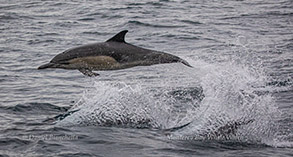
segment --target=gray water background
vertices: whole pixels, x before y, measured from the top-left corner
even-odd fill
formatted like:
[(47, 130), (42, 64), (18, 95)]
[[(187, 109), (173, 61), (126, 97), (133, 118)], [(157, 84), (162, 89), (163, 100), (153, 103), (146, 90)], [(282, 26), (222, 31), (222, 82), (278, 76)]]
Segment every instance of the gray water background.
[[(293, 90), (292, 86), (293, 68), (292, 64), (293, 54), (293, 3), (289, 0), (280, 1), (266, 0), (252, 1), (248, 0), (236, 1), (172, 1), (166, 0), (152, 1), (33, 1), (2, 0), (0, 6), (0, 125), (0, 152), (2, 156), (200, 156), (292, 156), (293, 126), (292, 112)], [(39, 65), (46, 63), (57, 54), (69, 48), (85, 44), (104, 41), (124, 29), (129, 29), (125, 41), (141, 47), (167, 52), (185, 58), (195, 68), (191, 69), (180, 64), (171, 64), (140, 67), (116, 71), (105, 71), (99, 72), (101, 76), (96, 78), (87, 78), (77, 71), (71, 71), (59, 69), (40, 71), (36, 69)], [(255, 122), (241, 128), (240, 133), (228, 140), (219, 138), (205, 139), (193, 137), (203, 130), (212, 129), (217, 125), (209, 122), (236, 120), (240, 117), (252, 117)], [(169, 128), (191, 121), (192, 125), (184, 130), (174, 133), (173, 140), (158, 130), (135, 128), (136, 120), (152, 117), (154, 127)], [(179, 94), (183, 101), (167, 93), (179, 89), (188, 92), (190, 88), (202, 88), (205, 97), (201, 102)], [(97, 109), (113, 122), (122, 117), (134, 118), (133, 126), (101, 126)], [(82, 110), (57, 124), (44, 124), (44, 120), (67, 111), (73, 105)], [(169, 105), (186, 106), (184, 112), (170, 112), (173, 108)], [(201, 105), (199, 109), (192, 108), (195, 103)]]

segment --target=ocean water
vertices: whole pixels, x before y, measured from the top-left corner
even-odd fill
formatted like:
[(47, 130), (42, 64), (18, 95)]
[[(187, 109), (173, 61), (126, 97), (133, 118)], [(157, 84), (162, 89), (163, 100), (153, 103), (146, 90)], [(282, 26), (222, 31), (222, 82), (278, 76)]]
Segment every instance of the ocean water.
[[(293, 2), (289, 0), (271, 0), (183, 1), (176, 0), (108, 1), (79, 1), (1, 0), (0, 9), (0, 156), (175, 156), (293, 156), (293, 80)], [(100, 76), (93, 78), (86, 77), (76, 70), (51, 69), (37, 70), (37, 67), (49, 61), (57, 54), (67, 49), (85, 44), (105, 41), (120, 31), (125, 29), (129, 30), (125, 41), (138, 46), (166, 52), (182, 57), (194, 67), (190, 68), (178, 63), (139, 67), (114, 71), (99, 71)], [(227, 130), (219, 132), (221, 128), (234, 125), (237, 127), (235, 132)], [(169, 130), (186, 124), (190, 125), (173, 130)], [(57, 116), (57, 120), (51, 120)]]

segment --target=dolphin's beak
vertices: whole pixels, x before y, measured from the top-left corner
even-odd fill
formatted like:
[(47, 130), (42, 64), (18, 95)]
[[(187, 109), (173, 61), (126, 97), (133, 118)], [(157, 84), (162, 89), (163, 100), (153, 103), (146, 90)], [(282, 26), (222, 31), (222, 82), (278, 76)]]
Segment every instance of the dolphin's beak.
[(185, 65), (189, 67), (194, 67), (192, 66), (186, 61), (182, 59), (181, 59), (178, 61)]
[(55, 67), (53, 66), (56, 64), (52, 63), (48, 63), (43, 65), (42, 65), (37, 68), (39, 69), (43, 69)]

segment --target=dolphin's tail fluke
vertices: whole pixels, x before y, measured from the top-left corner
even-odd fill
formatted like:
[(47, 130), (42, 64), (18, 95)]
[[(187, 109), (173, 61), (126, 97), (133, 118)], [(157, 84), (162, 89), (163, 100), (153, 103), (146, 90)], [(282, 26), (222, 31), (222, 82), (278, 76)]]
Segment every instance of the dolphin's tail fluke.
[(44, 69), (48, 68), (52, 68), (56, 65), (53, 63), (48, 63), (43, 65), (42, 65), (37, 68), (40, 69)]

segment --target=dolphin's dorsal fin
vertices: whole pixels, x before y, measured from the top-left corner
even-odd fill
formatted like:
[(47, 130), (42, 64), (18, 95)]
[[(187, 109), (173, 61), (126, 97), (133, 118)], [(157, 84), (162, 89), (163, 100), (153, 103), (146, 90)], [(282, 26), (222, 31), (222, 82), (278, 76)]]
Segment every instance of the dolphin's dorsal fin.
[(120, 32), (105, 42), (121, 42), (125, 43), (125, 36), (128, 31), (129, 30), (124, 30)]

